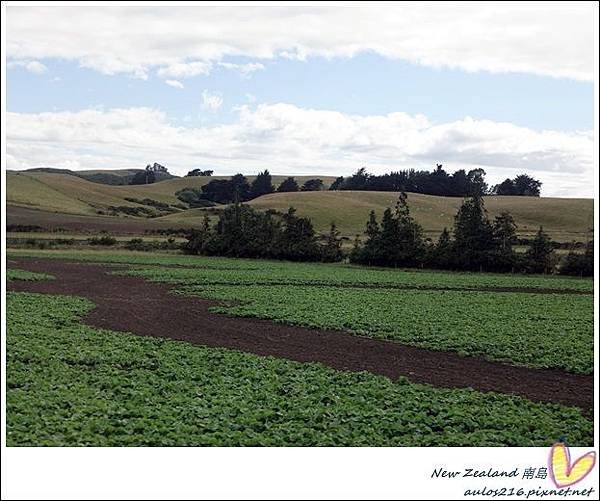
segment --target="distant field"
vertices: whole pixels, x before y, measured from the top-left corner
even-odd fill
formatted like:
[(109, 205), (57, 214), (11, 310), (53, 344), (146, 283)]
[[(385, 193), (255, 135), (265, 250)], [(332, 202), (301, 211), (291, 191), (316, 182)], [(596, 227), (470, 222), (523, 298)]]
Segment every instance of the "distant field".
[[(201, 209), (192, 209), (152, 218), (119, 215), (111, 216), (102, 215), (110, 206), (145, 207), (125, 198), (141, 200), (147, 198), (171, 205), (180, 203), (174, 193), (186, 187), (199, 188), (211, 180), (227, 178), (225, 176), (177, 178), (140, 186), (113, 186), (95, 183), (71, 175), (39, 172), (31, 173), (7, 172), (7, 224), (38, 225), (48, 229), (63, 228), (73, 232), (104, 231), (128, 234), (142, 233), (152, 229), (199, 226), (206, 212)], [(301, 215), (310, 217), (317, 231), (325, 233), (334, 221), (343, 235), (350, 238), (362, 233), (370, 211), (374, 209), (380, 218), (386, 207), (394, 207), (398, 193), (386, 192), (323, 191), (319, 192), (276, 193), (258, 198), (248, 203), (257, 208), (285, 211), (292, 205)], [(593, 225), (593, 199), (536, 198), (530, 197), (486, 197), (486, 206), (492, 218), (503, 210), (511, 211), (517, 223), (519, 236), (532, 236), (540, 225), (557, 241), (586, 241), (590, 229)], [(409, 194), (409, 201), (413, 215), (424, 228), (427, 235), (435, 239), (444, 227), (452, 228), (453, 218), (463, 199), (414, 194)], [(277, 185), (287, 176), (273, 176), (273, 183)], [(316, 176), (295, 176), (299, 183)], [(334, 177), (319, 176), (328, 185)]]

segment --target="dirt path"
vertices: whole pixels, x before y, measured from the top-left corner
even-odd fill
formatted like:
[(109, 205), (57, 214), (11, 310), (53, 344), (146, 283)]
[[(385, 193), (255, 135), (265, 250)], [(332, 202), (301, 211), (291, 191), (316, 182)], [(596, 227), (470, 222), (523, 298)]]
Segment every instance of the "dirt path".
[(10, 259), (9, 267), (53, 274), (56, 280), (35, 282), (15, 281), (8, 284), (7, 290), (83, 296), (97, 305), (84, 319), (85, 323), (93, 327), (129, 332), (139, 335), (169, 338), (212, 347), (222, 347), (262, 355), (267, 355), (304, 362), (318, 362), (340, 370), (367, 371), (394, 379), (404, 376), (412, 381), (443, 387), (470, 387), (478, 390), (520, 395), (534, 401), (555, 402), (579, 407), (590, 413), (593, 406), (593, 376), (569, 374), (559, 370), (542, 370), (522, 368), (483, 360), (477, 357), (463, 357), (451, 352), (435, 351), (403, 345), (395, 342), (365, 338), (339, 331), (319, 330), (284, 325), (261, 319), (232, 317), (208, 311), (218, 302), (168, 293), (174, 287), (168, 284), (148, 282), (140, 278), (107, 274), (112, 269), (107, 266), (50, 260)]

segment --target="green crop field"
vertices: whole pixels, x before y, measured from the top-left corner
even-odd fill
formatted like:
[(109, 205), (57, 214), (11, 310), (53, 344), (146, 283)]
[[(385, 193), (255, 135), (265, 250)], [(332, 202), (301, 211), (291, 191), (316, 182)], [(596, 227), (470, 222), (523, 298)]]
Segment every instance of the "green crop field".
[(367, 268), (337, 264), (317, 264), (119, 252), (86, 252), (13, 250), (8, 256), (39, 256), (136, 265), (122, 272), (152, 280), (174, 283), (183, 292), (233, 304), (221, 307), (217, 311), (240, 316), (251, 316), (310, 327), (346, 330), (363, 336), (393, 340), (415, 346), (481, 356), (497, 361), (538, 368), (557, 368), (577, 373), (592, 373), (593, 367), (593, 280), (567, 277), (481, 274)]
[(171, 341), (96, 330), (81, 324), (79, 319), (94, 305), (80, 298), (22, 293), (8, 294), (7, 375), (7, 446), (122, 446), (175, 445), (374, 446), (549, 446), (557, 436), (563, 436), (574, 446), (592, 445), (593, 423), (578, 410), (553, 404), (535, 404), (519, 397), (473, 391), (441, 389), (363, 373), (340, 372), (315, 364), (304, 364), (219, 349), (204, 348)]
[(431, 288), (522, 288), (528, 290), (543, 289), (577, 291), (592, 293), (594, 289), (593, 280), (573, 277), (549, 275), (532, 275), (453, 272), (407, 269), (396, 270), (387, 268), (365, 267), (341, 264), (307, 263), (215, 257), (195, 256), (176, 254), (140, 252), (117, 250), (62, 250), (8, 249), (8, 257), (33, 257), (90, 262), (138, 265), (149, 270), (145, 273), (149, 279), (191, 285), (235, 284), (240, 285), (286, 285), (369, 286)]
[[(251, 316), (316, 328), (348, 330), (359, 335), (393, 340), (412, 345), (433, 349), (454, 351), (467, 355), (480, 355), (493, 360), (540, 368), (558, 368), (579, 373), (591, 373), (593, 369), (593, 295), (535, 293), (548, 288), (591, 292), (592, 280), (564, 280), (546, 277), (514, 277), (494, 275), (373, 270), (335, 265), (315, 265), (281, 263), (277, 266), (262, 265), (248, 260), (233, 264), (223, 259), (206, 268), (170, 268), (166, 267), (138, 268), (127, 273), (149, 279), (177, 283), (181, 291), (235, 304), (215, 309), (220, 312), (242, 316)], [(493, 291), (509, 285), (532, 292)], [(420, 290), (402, 290), (408, 286)], [(568, 338), (568, 343), (561, 343), (562, 338)]]

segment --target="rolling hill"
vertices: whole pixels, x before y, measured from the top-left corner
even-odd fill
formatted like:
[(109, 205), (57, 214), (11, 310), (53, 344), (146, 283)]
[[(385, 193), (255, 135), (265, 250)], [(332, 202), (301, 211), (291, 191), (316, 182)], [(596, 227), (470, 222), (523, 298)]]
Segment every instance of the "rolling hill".
[[(204, 209), (191, 209), (152, 218), (138, 217), (123, 214), (108, 216), (106, 211), (110, 206), (133, 207), (144, 207), (130, 199), (148, 199), (169, 205), (180, 204), (174, 193), (185, 187), (198, 188), (214, 179), (224, 179), (228, 176), (174, 178), (148, 185), (130, 186), (114, 186), (96, 183), (70, 174), (42, 172), (7, 172), (7, 224), (37, 225), (49, 228), (61, 227), (74, 230), (103, 229), (107, 231), (132, 233), (153, 229), (172, 227), (191, 227), (199, 224), (205, 213)], [(291, 206), (295, 207), (299, 214), (310, 217), (318, 231), (326, 232), (331, 222), (335, 222), (343, 235), (349, 237), (362, 233), (370, 211), (375, 210), (379, 218), (386, 207), (394, 207), (398, 193), (385, 192), (322, 191), (315, 192), (275, 193), (258, 198), (248, 203), (256, 208), (284, 211)], [(491, 196), (486, 198), (486, 206), (492, 218), (504, 210), (510, 211), (517, 222), (519, 235), (530, 236), (541, 226), (557, 241), (585, 241), (589, 230), (593, 225), (593, 199), (582, 199)], [(410, 193), (409, 200), (412, 214), (423, 226), (428, 235), (434, 237), (445, 227), (452, 227), (454, 214), (462, 202), (461, 198), (442, 197)], [(277, 185), (287, 176), (273, 176), (273, 183)], [(316, 176), (295, 176), (299, 183)], [(335, 177), (320, 177), (328, 185)]]
[[(354, 235), (362, 233), (370, 211), (374, 209), (380, 219), (386, 207), (394, 207), (399, 193), (389, 192), (324, 191), (277, 194), (270, 194), (249, 202), (254, 208), (284, 210), (290, 206), (296, 207), (299, 214), (310, 217), (316, 227), (322, 229), (334, 221), (343, 235)], [(493, 196), (486, 196), (484, 202), (491, 218), (506, 210), (512, 214), (518, 226), (519, 234), (525, 236), (532, 235), (541, 225), (554, 238), (561, 241), (585, 240), (589, 228), (593, 226), (593, 199), (581, 199)], [(462, 202), (462, 198), (446, 197), (409, 193), (408, 200), (412, 214), (429, 235), (438, 235), (445, 227), (452, 228), (453, 218)]]

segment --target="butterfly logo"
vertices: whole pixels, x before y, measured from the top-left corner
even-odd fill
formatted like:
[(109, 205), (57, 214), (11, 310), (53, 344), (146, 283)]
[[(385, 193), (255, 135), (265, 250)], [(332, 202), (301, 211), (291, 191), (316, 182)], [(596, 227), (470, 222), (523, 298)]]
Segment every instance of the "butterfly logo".
[(558, 442), (552, 446), (549, 459), (549, 467), (552, 479), (555, 485), (559, 488), (570, 486), (582, 480), (591, 472), (595, 465), (596, 459), (596, 453), (591, 451), (579, 457), (572, 463), (569, 448), (564, 442)]

